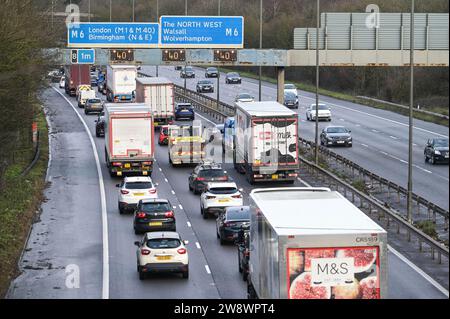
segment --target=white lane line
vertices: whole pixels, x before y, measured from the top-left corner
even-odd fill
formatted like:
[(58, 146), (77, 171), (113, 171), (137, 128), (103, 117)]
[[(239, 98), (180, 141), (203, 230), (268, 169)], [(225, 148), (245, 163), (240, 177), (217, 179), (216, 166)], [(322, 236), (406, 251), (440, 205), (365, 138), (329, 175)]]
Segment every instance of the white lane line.
[(201, 249), (201, 247), (199, 243), (200, 242), (197, 242), (195, 243), (197, 248), (200, 249)]
[(162, 172), (162, 170), (163, 169), (159, 168), (159, 171)]
[(182, 211), (183, 209), (183, 207), (180, 203), (179, 207)]
[(188, 227), (192, 227), (192, 224), (189, 222), (187, 222)]
[(177, 209), (177, 206), (173, 205), (173, 209)]
[(362, 146), (368, 148), (369, 146), (365, 144), (361, 144)]
[[(369, 116), (375, 118), (390, 122), (396, 124), (406, 127), (410, 127), (408, 126), (410, 125), (403, 123), (393, 120), (379, 116), (371, 114), (366, 112), (360, 111), (356, 109), (343, 106), (332, 103), (328, 103), (328, 105), (329, 105), (341, 108), (354, 112)], [(448, 138), (448, 136), (431, 131), (421, 128), (414, 126), (413, 128), (421, 131), (439, 136), (439, 137), (443, 137)], [(314, 100), (316, 99), (305, 96), (299, 96), (310, 100)]]
[(436, 288), (443, 294), (448, 298), (449, 298), (449, 291), (447, 290), (427, 274), (425, 272), (410, 261), (404, 256), (388, 244), (388, 249), (401, 260), (415, 271)]
[(370, 130), (375, 133), (379, 133), (380, 132), (374, 129)]
[(206, 272), (209, 274), (211, 274), (211, 271), (208, 265), (205, 265)]
[(312, 186), (305, 181), (300, 178), (297, 178), (298, 181), (307, 187), (311, 188)]
[(398, 140), (399, 138), (394, 136), (390, 136), (391, 139)]
[(415, 147), (419, 146), (415, 143), (413, 143), (413, 146)]
[(432, 171), (430, 171), (421, 167), (417, 165), (412, 165), (415, 167), (427, 173), (432, 174)]
[(48, 163), (47, 168), (45, 181), (47, 182), (51, 182), (52, 178), (50, 175), (50, 171), (52, 160), (52, 138), (53, 128), (52, 128), (50, 119), (48, 114), (45, 114), (45, 116), (48, 128), (49, 128), (48, 137)]
[(361, 125), (359, 124), (354, 125), (357, 127), (361, 127)]
[(164, 179), (166, 183), (168, 183), (168, 179), (166, 178)]
[(386, 156), (388, 156), (390, 155), (386, 152), (382, 151), (380, 151), (380, 153)]
[(340, 117), (340, 121), (345, 121), (345, 119), (341, 118)]
[(63, 94), (53, 87), (54, 90), (63, 97), (72, 108), (82, 123), (86, 131), (89, 138), (94, 155), (98, 176), (99, 183), (101, 204), (102, 226), (103, 250), (103, 266), (102, 289), (102, 299), (109, 299), (109, 253), (108, 230), (108, 223), (106, 207), (106, 201), (105, 188), (101, 169), (100, 162), (97, 150), (94, 140), (86, 123), (73, 105)]
[(171, 192), (174, 196), (176, 194), (175, 191), (171, 190)]

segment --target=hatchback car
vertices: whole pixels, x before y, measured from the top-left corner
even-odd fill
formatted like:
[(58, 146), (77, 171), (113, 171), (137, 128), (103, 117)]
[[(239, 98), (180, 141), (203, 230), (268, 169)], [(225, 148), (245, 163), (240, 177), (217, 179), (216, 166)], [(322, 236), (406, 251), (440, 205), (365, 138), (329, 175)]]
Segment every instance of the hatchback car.
[(231, 72), (226, 74), (225, 83), (228, 84), (241, 84), (242, 82), (242, 80), (239, 74), (235, 72)]
[(85, 114), (89, 114), (93, 112), (101, 113), (103, 110), (103, 101), (102, 103), (101, 99), (95, 98), (93, 99), (88, 99), (85, 104), (84, 110)]
[(196, 89), (197, 93), (213, 93), (214, 91), (214, 87), (213, 83), (209, 80), (202, 80), (197, 82)]
[(194, 120), (195, 118), (195, 114), (194, 109), (190, 103), (177, 103), (175, 107), (175, 120), (177, 121), (181, 119)]
[(168, 131), (168, 126), (162, 126), (160, 129), (158, 141), (159, 146), (160, 145), (168, 145), (169, 132)]
[[(319, 102), (318, 107), (318, 120), (324, 120), (331, 121), (331, 112), (329, 108), (324, 104), (320, 104)], [(311, 104), (308, 108), (306, 112), (306, 119), (309, 121), (315, 121), (316, 117), (316, 104)]]
[(146, 233), (141, 241), (136, 241), (135, 244), (137, 248), (136, 254), (137, 258), (137, 271), (139, 274), (139, 279), (144, 280), (147, 274), (154, 273), (181, 273), (183, 278), (187, 279), (189, 276), (189, 259), (186, 247), (189, 241), (183, 241), (178, 233), (174, 232), (154, 232), (150, 233)]
[(237, 186), (234, 182), (228, 182), (224, 183), (208, 183), (205, 190), (202, 194), (200, 198), (200, 204), (201, 214), (205, 220), (211, 214), (221, 213), (228, 207), (239, 206), (243, 206), (243, 197), (240, 191)]
[(424, 154), (425, 162), (429, 162), (433, 165), (439, 163), (449, 163), (449, 140), (442, 138), (437, 138), (428, 140), (424, 150)]
[(59, 84), (59, 88), (65, 88), (65, 76), (62, 76), (60, 79)]
[(330, 126), (323, 129), (320, 136), (320, 141), (321, 145), (327, 146), (343, 146), (352, 147), (352, 140), (351, 131), (344, 127), (340, 126)]
[(151, 199), (158, 198), (157, 190), (154, 185), (150, 177), (146, 176), (147, 177), (125, 177), (122, 183), (115, 185), (119, 188), (118, 203), (118, 207), (121, 215), (127, 211), (134, 210), (140, 200), (145, 199)]
[(217, 68), (213, 67), (208, 67), (205, 72), (205, 78), (217, 78), (219, 73)]
[(189, 186), (189, 190), (194, 192), (194, 194), (199, 194), (205, 190), (206, 186), (209, 182), (225, 182), (230, 180), (230, 178), (227, 173), (227, 172), (223, 170), (220, 164), (210, 163), (202, 163), (197, 166), (190, 175), (188, 179)]
[(235, 99), (235, 102), (254, 102), (255, 100), (255, 98), (251, 95), (248, 93), (241, 93), (237, 95)]
[(292, 92), (288, 91), (284, 93), (284, 105), (289, 108), (293, 108), (298, 109), (299, 104), (298, 97)]
[(285, 84), (284, 89), (284, 93), (290, 92), (294, 94), (297, 98), (298, 97), (298, 93), (297, 88), (294, 84)]
[(97, 118), (95, 121), (96, 125), (96, 137), (104, 137), (105, 135), (105, 120), (104, 113), (103, 111), (99, 113)]
[(135, 234), (138, 234), (151, 231), (176, 231), (176, 221), (174, 212), (171, 203), (165, 199), (147, 199), (143, 200), (140, 200), (135, 210), (133, 224)]
[(217, 217), (216, 222), (216, 229), (217, 237), (220, 241), (221, 246), (227, 242), (233, 242), (238, 238), (238, 234), (242, 226), (249, 225), (250, 221), (250, 210), (249, 206), (244, 206), (240, 207), (230, 207), (226, 208), (224, 212)]
[(195, 78), (195, 72), (192, 66), (186, 66), (185, 69), (184, 67), (180, 73), (180, 77), (183, 78)]

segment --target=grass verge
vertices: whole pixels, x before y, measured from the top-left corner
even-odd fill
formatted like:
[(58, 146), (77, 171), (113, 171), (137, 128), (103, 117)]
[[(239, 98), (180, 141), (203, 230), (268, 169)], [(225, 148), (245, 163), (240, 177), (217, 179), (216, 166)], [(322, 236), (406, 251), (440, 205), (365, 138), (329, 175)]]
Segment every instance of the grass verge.
[(45, 181), (48, 159), (48, 129), (43, 111), (38, 105), (39, 111), (37, 117), (38, 127), (40, 135), (40, 157), (36, 164), (25, 177), (20, 177), (21, 172), (29, 165), (30, 154), (33, 154), (33, 149), (30, 148), (29, 152), (22, 154), (23, 158), (16, 159), (17, 164), (9, 166), (5, 174), (5, 187), (0, 196), (0, 297), (4, 298), (11, 282), (18, 274), (17, 264), (21, 254), (31, 226), (34, 220), (35, 214), (39, 207), (43, 199), (43, 191), (46, 185)]
[[(363, 99), (344, 93), (332, 91), (321, 88), (319, 88), (319, 93), (322, 95), (334, 98), (341, 100), (376, 108), (390, 111), (407, 116), (409, 115), (409, 110), (399, 107), (393, 105), (376, 102)], [(436, 116), (431, 115), (418, 112), (414, 109), (413, 114), (414, 118), (425, 121), (449, 127), (449, 121)], [(286, 81), (296, 85), (298, 89), (308, 92), (315, 93), (316, 89), (314, 85), (298, 82)], [(239, 72), (241, 76), (254, 79), (259, 79), (258, 75), (250, 72), (240, 71)], [(426, 109), (432, 112), (441, 113), (444, 115), (448, 115), (448, 109), (441, 108)], [(277, 80), (273, 78), (265, 76), (262, 76), (262, 80), (271, 83), (276, 84)], [(235, 71), (227, 68), (221, 68), (221, 71), (226, 72)]]

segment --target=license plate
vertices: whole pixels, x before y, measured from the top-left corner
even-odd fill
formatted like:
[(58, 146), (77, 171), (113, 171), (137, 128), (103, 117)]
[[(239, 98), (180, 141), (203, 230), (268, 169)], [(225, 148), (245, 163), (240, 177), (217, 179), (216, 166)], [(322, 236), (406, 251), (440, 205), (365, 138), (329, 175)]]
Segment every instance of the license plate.
[(131, 166), (131, 164), (124, 164), (125, 169), (126, 168), (130, 168)]
[(340, 144), (344, 144), (346, 142), (344, 141), (339, 141), (336, 143)]
[(134, 193), (135, 196), (143, 196), (146, 194), (144, 193)]
[(272, 175), (272, 179), (278, 179), (279, 177), (279, 175)]
[(151, 222), (150, 221), (149, 226), (161, 226), (164, 224), (161, 222)]
[(221, 203), (229, 202), (229, 199), (219, 199), (218, 202)]
[(165, 260), (171, 260), (172, 258), (172, 256), (157, 256), (156, 259), (158, 260), (162, 260), (160, 261)]

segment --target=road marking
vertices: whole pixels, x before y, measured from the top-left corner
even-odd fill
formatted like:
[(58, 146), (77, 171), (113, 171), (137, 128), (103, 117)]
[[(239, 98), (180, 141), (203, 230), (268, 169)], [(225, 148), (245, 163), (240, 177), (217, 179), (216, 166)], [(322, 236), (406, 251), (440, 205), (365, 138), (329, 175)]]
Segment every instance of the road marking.
[(209, 274), (211, 274), (211, 271), (208, 265), (205, 265), (206, 272)]
[(365, 144), (361, 144), (362, 146), (368, 148), (369, 146)]
[(176, 209), (178, 207), (174, 205), (173, 204), (173, 209)]
[(345, 121), (345, 119), (341, 118), (340, 121)]
[(412, 165), (415, 167), (427, 173), (432, 174), (432, 171), (430, 171), (417, 165)]
[(171, 192), (174, 196), (176, 194), (175, 191), (171, 190)]
[(380, 153), (386, 156), (388, 156), (390, 155), (386, 152), (382, 151), (380, 151)]
[(63, 94), (53, 87), (54, 90), (63, 97), (72, 108), (82, 123), (86, 131), (89, 138), (94, 155), (98, 176), (100, 191), (101, 206), (102, 224), (103, 252), (103, 266), (102, 289), (102, 299), (109, 299), (109, 253), (108, 230), (108, 223), (106, 205), (106, 200), (105, 189), (100, 162), (96, 146), (94, 140), (86, 123), (73, 105)]
[(199, 243), (200, 242), (196, 242), (196, 245), (198, 249), (201, 249), (201, 247)]
[(159, 171), (162, 172), (162, 170), (163, 169), (159, 168)]
[(374, 129), (370, 130), (375, 133), (379, 133), (380, 132)]
[(168, 183), (168, 179), (166, 178), (165, 177), (165, 182)]
[(448, 298), (449, 298), (449, 291), (447, 290), (427, 274), (425, 272), (410, 261), (404, 256), (388, 244), (388, 249), (401, 260), (406, 264), (409, 266), (425, 279), (441, 292), (443, 294)]
[(179, 207), (182, 211), (183, 209), (183, 207), (180, 203)]
[(188, 227), (192, 227), (192, 224), (189, 222), (187, 222)]
[(354, 125), (357, 127), (361, 127), (361, 125), (359, 124)]
[(52, 138), (53, 128), (52, 128), (50, 119), (48, 114), (45, 114), (46, 121), (49, 129), (48, 138), (48, 150), (49, 148), (48, 157), (48, 163), (47, 168), (45, 181), (47, 182), (51, 182), (52, 178), (50, 175), (50, 171), (52, 160)]
[(391, 139), (397, 140), (400, 139), (394, 136), (390, 136)]
[(297, 178), (298, 181), (307, 187), (311, 188), (312, 186), (305, 181), (300, 178)]

